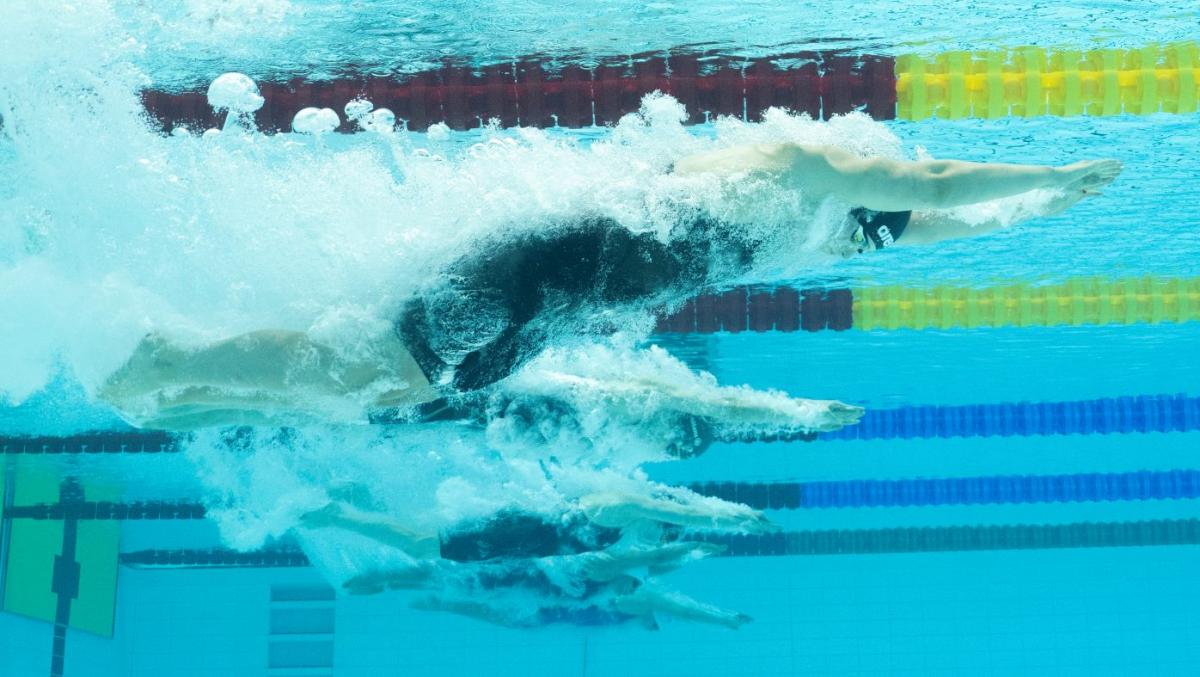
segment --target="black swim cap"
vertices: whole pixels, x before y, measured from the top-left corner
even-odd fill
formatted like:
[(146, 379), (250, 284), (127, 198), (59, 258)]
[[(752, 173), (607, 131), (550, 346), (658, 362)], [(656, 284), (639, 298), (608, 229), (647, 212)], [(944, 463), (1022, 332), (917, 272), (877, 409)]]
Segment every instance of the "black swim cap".
[(860, 208), (856, 208), (850, 213), (863, 228), (863, 234), (874, 243), (876, 249), (882, 249), (890, 246), (898, 240), (907, 226), (911, 216), (911, 211), (895, 212), (882, 212)]

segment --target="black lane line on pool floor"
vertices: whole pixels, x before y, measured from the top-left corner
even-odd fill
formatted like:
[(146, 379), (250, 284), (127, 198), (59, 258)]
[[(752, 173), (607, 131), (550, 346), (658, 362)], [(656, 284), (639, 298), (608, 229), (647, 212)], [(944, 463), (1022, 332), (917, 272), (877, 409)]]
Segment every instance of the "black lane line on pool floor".
[(3, 494), (0, 498), (3, 503), (3, 507), (0, 511), (1, 516), (0, 523), (0, 609), (4, 609), (4, 593), (7, 581), (8, 556), (11, 527), (11, 519), (8, 512), (14, 505), (15, 493), (14, 489), (15, 467), (15, 457), (6, 457), (3, 466), (0, 471), (4, 473), (5, 478)]
[[(55, 677), (62, 677), (65, 662), (66, 636), (69, 625), (72, 601), (78, 597), (81, 567), (76, 558), (78, 520), (73, 517), (66, 517), (63, 522), (63, 544), (61, 554), (55, 556), (52, 578), (51, 591), (57, 596), (57, 600), (54, 624), (50, 676)], [(60, 484), (60, 503), (66, 505), (83, 503), (83, 489), (75, 479), (69, 478)]]

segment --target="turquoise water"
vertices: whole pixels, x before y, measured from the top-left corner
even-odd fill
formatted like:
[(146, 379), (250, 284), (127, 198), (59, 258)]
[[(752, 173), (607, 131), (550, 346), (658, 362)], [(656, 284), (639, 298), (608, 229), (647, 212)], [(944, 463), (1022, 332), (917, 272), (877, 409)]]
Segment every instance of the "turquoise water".
[[(1066, 9), (1040, 5), (1015, 13), (998, 3), (967, 3), (954, 13), (920, 3), (876, 3), (838, 11), (773, 3), (603, 4), (546, 3), (338, 4), (261, 0), (223, 4), (76, 3), (58, 13), (17, 6), (0, 34), (12, 58), (0, 66), (0, 171), (0, 346), (0, 435), (128, 429), (94, 392), (146, 331), (168, 332), (194, 344), (268, 326), (309, 331), (343, 347), (385, 330), (396, 305), (438, 263), (508, 223), (596, 208), (642, 224), (662, 217), (654, 199), (677, 195), (720, 203), (706, 188), (655, 182), (660, 168), (684, 151), (740, 141), (820, 139), (885, 154), (1052, 164), (1084, 157), (1117, 157), (1127, 167), (1118, 182), (1068, 211), (983, 238), (842, 261), (818, 256), (794, 239), (796, 258), (750, 281), (842, 287), (1052, 283), (1076, 277), (1191, 277), (1200, 238), (1192, 187), (1199, 170), (1195, 114), (876, 123), (857, 115), (830, 125), (793, 119), (683, 127), (661, 99), (616, 128), (532, 134), (509, 130), (325, 138), (248, 134), (162, 136), (147, 128), (134, 93), (142, 86), (202, 86), (229, 69), (266, 81), (301, 74), (419, 71), (446, 58), (481, 64), (534, 53), (569, 62), (696, 46), (739, 57), (828, 45), (880, 55), (1010, 46), (1128, 47), (1194, 37), (1196, 10), (1157, 3), (1094, 3)], [(776, 675), (805, 674), (1186, 675), (1200, 668), (1196, 545), (857, 555), (720, 557), (696, 561), (654, 578), (665, 587), (754, 618), (736, 631), (664, 618), (657, 632), (639, 627), (511, 629), (409, 606), (417, 593), (332, 594), (347, 577), (397, 559), (384, 549), (310, 530), (299, 541), (316, 568), (118, 568), (111, 638), (68, 629), (64, 675)], [(591, 448), (567, 434), (548, 445), (509, 439), (495, 420), (488, 431), (432, 426), (389, 429), (349, 424), (301, 426), (290, 439), (261, 430), (253, 443), (231, 444), (216, 430), (201, 431), (177, 454), (2, 456), (19, 490), (39, 475), (113, 489), (117, 500), (203, 503), (207, 519), (121, 521), (119, 552), (225, 547), (250, 551), (295, 543), (299, 515), (322, 504), (330, 482), (365, 483), (392, 515), (435, 531), (509, 504), (553, 514), (579, 497), (580, 487), (641, 491), (696, 482), (788, 482), (1194, 470), (1200, 432), (716, 444), (699, 458), (667, 462), (653, 450), (663, 426), (630, 426), (600, 406)], [(719, 382), (888, 410), (907, 406), (1067, 401), (1198, 392), (1200, 324), (648, 336), (645, 315), (630, 315), (626, 341), (556, 358), (591, 375), (612, 367), (698, 389), (671, 359), (646, 359), (637, 349), (653, 343)], [(1193, 519), (1198, 505), (1193, 499), (766, 511), (784, 531)], [(0, 616), (0, 674), (45, 675), (51, 663), (53, 624), (6, 612)], [(787, 223), (805, 211), (776, 206), (768, 190), (754, 223)], [(10, 548), (5, 576), (37, 566)], [(547, 480), (551, 456), (569, 470)]]

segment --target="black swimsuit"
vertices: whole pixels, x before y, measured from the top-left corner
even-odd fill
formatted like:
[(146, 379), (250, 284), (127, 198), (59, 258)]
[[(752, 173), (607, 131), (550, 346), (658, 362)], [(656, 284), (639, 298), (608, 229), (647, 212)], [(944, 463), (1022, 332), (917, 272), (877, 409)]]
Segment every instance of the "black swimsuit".
[[(718, 277), (744, 272), (752, 264), (755, 246), (712, 219), (701, 217), (675, 232), (667, 244), (650, 233), (634, 233), (611, 218), (587, 217), (561, 226), (545, 228), (529, 234), (480, 243), (475, 253), (450, 264), (439, 281), (405, 304), (395, 329), (431, 383), (460, 393), (480, 389), (505, 377), (544, 348), (551, 325), (569, 329), (588, 322), (583, 313), (631, 304), (661, 303), (698, 292)], [(879, 212), (858, 208), (850, 213), (879, 248), (888, 246), (905, 228), (912, 212)]]
[(650, 233), (635, 233), (610, 218), (589, 217), (567, 225), (539, 230), (527, 235), (481, 244), (473, 255), (454, 262), (439, 282), (407, 303), (396, 326), (399, 335), (432, 384), (452, 387), (457, 392), (476, 390), (505, 377), (544, 347), (549, 324), (568, 326), (589, 310), (668, 300), (673, 294), (689, 294), (706, 285), (715, 266), (744, 269), (750, 265), (753, 249), (710, 220), (698, 219), (666, 244)]

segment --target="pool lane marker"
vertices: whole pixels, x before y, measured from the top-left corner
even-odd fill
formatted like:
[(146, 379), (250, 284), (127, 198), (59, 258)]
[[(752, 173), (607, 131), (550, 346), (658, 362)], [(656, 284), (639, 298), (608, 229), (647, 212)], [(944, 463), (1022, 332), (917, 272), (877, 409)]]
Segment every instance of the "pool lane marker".
[[(1060, 524), (973, 525), (932, 527), (796, 531), (761, 535), (740, 535), (687, 532), (684, 538), (723, 545), (726, 557), (856, 555), (1013, 550), (1033, 550), (1200, 545), (1200, 519), (1165, 519), (1138, 521), (1080, 522)], [(177, 568), (252, 568), (307, 567), (310, 563), (302, 551), (292, 545), (250, 552), (240, 552), (222, 548), (205, 549), (145, 550), (120, 554), (122, 565), (146, 569)]]
[(930, 56), (906, 55), (896, 58), (897, 118), (916, 121), (932, 117), (944, 119), (1055, 116), (1081, 116), (1146, 115), (1156, 113), (1195, 114), (1200, 84), (1200, 56), (1197, 43), (1190, 41), (1164, 45), (1153, 44), (1131, 49), (1072, 50), (1031, 47), (973, 52), (951, 51)]
[[(669, 93), (684, 105), (689, 123), (699, 123), (722, 115), (756, 122), (771, 107), (806, 113), (818, 120), (860, 109), (874, 118), (904, 120), (1099, 115), (1195, 114), (1200, 96), (1200, 53), (1195, 40), (1125, 49), (1078, 50), (1025, 46), (1006, 49), (892, 56), (826, 51), (805, 51), (755, 59), (723, 58), (717, 54), (691, 52), (634, 59), (627, 56), (603, 59), (594, 67), (554, 64), (533, 56), (471, 69), (456, 65), (398, 77), (350, 76), (339, 79), (258, 83), (266, 104), (254, 115), (257, 126), (267, 132), (290, 130), (293, 117), (303, 107), (329, 107), (341, 112), (348, 102), (360, 96), (395, 112), (411, 131), (422, 131), (439, 122), (457, 130), (478, 129), (494, 119), (503, 127), (583, 127), (612, 124), (639, 109), (642, 98), (655, 90)], [(208, 107), (204, 86), (188, 91), (147, 90), (142, 93), (143, 106), (165, 132), (184, 124), (196, 131), (221, 126), (223, 117)], [(358, 128), (344, 121), (339, 131), (352, 132)]]
[(757, 510), (788, 510), (803, 509), (1002, 504), (1176, 500), (1200, 498), (1200, 470), (1172, 470), (1116, 473), (986, 476), (982, 477), (754, 483), (740, 482), (707, 482), (690, 484), (690, 489), (700, 494), (746, 505)]
[[(352, 75), (337, 80), (272, 82), (265, 78), (257, 84), (266, 103), (253, 117), (263, 132), (290, 131), (294, 115), (304, 107), (329, 107), (341, 113), (348, 102), (363, 96), (379, 107), (390, 108), (409, 131), (423, 131), (433, 124), (443, 123), (456, 130), (477, 129), (494, 119), (502, 126), (578, 128), (616, 124), (624, 115), (637, 112), (645, 95), (658, 90), (672, 95), (684, 106), (688, 123), (701, 123), (721, 115), (756, 121), (772, 106), (805, 113), (819, 120), (861, 109), (877, 119), (893, 119), (896, 111), (895, 61), (892, 56), (855, 54), (826, 50), (794, 52), (782, 57), (795, 66), (778, 66), (778, 58), (733, 59), (710, 53), (685, 52), (635, 59), (625, 56), (603, 59), (594, 67), (549, 62), (537, 57), (518, 58), (515, 63), (492, 64), (473, 69), (455, 66), (395, 77)], [(189, 91), (149, 90), (142, 92), (143, 106), (165, 132), (184, 124), (194, 131), (221, 126), (224, 118), (208, 107), (204, 84)], [(344, 121), (338, 131), (355, 132), (358, 128)]]
[[(885, 409), (869, 409), (859, 422), (836, 431), (817, 433), (815, 439), (824, 441), (953, 438), (1190, 432), (1200, 430), (1200, 398), (1181, 394), (1163, 394), (1053, 402), (1016, 402), (969, 405), (916, 405)], [(181, 452), (191, 437), (185, 433), (175, 437), (161, 431), (113, 433), (92, 433), (76, 436), (27, 438), (19, 436), (0, 436), (0, 454), (10, 456), (28, 454), (144, 453), (144, 449), (152, 446), (157, 454)], [(776, 442), (809, 441), (815, 438), (812, 433), (740, 434), (728, 431), (719, 442)], [(99, 436), (114, 442), (101, 449), (94, 442)]]
[[(699, 494), (746, 505), (761, 510), (999, 504), (1176, 500), (1200, 498), (1200, 469), (1117, 473), (1085, 473), (1050, 475), (1017, 475), (973, 477), (791, 482), (693, 482), (687, 488)], [(13, 520), (121, 521), (138, 520), (199, 520), (208, 518), (205, 506), (191, 501), (97, 502), (75, 499), (68, 501), (9, 506), (7, 516)]]
[(1061, 524), (1015, 525), (984, 525), (807, 531), (757, 535), (707, 534), (692, 531), (688, 537), (726, 546), (725, 556), (800, 556), (1024, 550), (1200, 545), (1200, 519), (1167, 519), (1140, 521), (1082, 522)]
[(1200, 322), (1200, 278), (1145, 277), (1131, 278), (1081, 277), (1050, 285), (1017, 284), (975, 288), (948, 286), (924, 288), (893, 286), (855, 288), (813, 289), (740, 287), (719, 293), (703, 294), (684, 303), (677, 311), (658, 317), (657, 333), (769, 332), (928, 329), (1154, 324)]

